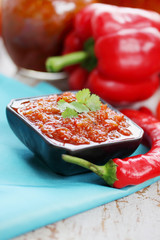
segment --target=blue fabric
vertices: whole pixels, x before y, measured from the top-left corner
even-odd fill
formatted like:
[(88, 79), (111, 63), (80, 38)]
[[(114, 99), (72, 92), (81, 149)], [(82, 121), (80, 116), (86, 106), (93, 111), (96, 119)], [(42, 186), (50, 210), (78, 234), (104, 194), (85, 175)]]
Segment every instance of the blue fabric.
[[(126, 196), (135, 192), (159, 180), (160, 177), (155, 178), (137, 186), (127, 187), (123, 189), (115, 189), (105, 186), (103, 181), (93, 173), (87, 173), (69, 177), (65, 177), (54, 174), (53, 172), (18, 140), (10, 128), (7, 122), (5, 111), (6, 106), (12, 98), (35, 96), (59, 91), (50, 85), (43, 83), (33, 88), (23, 84), (15, 80), (0, 75), (0, 155), (1, 153), (0, 162), (0, 239), (4, 240), (12, 238), (32, 230), (55, 222), (79, 213)], [(144, 153), (148, 150), (141, 144), (134, 154)]]

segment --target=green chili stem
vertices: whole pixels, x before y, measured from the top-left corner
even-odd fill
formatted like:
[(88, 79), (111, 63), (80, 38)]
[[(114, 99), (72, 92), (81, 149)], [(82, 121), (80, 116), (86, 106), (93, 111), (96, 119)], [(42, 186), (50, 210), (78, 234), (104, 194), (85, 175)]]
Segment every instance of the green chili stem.
[(88, 161), (81, 158), (76, 157), (64, 154), (63, 156), (62, 154), (62, 159), (67, 162), (70, 163), (72, 163), (80, 166), (90, 170), (95, 173), (99, 176), (104, 179), (104, 180), (109, 186), (113, 186), (114, 182), (117, 180), (116, 173), (117, 169), (117, 165), (111, 160), (109, 160), (106, 164), (102, 166), (96, 165)]
[(92, 163), (88, 161), (81, 158), (75, 157), (68, 155), (64, 155), (66, 154), (62, 155), (62, 159), (67, 162), (71, 163), (76, 164), (92, 171), (98, 175), (101, 176), (103, 171), (103, 166), (99, 166)]
[(88, 53), (84, 51), (78, 51), (80, 52), (75, 52), (61, 56), (51, 57), (47, 59), (46, 63), (46, 67), (47, 71), (52, 72), (58, 72), (64, 68), (64, 67), (80, 63), (84, 61), (88, 57)]

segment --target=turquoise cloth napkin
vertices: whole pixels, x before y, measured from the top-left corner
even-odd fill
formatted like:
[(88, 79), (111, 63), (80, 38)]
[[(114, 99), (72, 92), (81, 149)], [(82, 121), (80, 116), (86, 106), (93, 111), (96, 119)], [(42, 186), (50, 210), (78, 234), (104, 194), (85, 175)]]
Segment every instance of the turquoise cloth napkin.
[[(1, 153), (0, 162), (0, 239), (4, 240), (12, 238), (30, 231), (66, 218), (71, 216), (126, 196), (135, 192), (159, 180), (160, 180), (160, 177), (155, 178), (137, 186), (128, 187), (121, 189), (115, 189), (105, 186), (103, 181), (93, 173), (87, 173), (69, 177), (65, 177), (54, 174), (52, 171), (18, 140), (8, 125), (5, 112), (6, 106), (12, 98), (35, 96), (59, 92), (59, 90), (46, 83), (42, 83), (33, 88), (25, 85), (13, 79), (0, 75), (0, 155)], [(144, 153), (148, 150), (141, 144), (134, 154)]]

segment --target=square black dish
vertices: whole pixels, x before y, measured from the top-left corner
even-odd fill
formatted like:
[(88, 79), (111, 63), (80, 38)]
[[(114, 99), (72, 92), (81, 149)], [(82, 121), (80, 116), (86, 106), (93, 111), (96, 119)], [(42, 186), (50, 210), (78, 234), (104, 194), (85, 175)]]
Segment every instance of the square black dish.
[[(96, 143), (76, 145), (67, 143), (63, 143), (52, 139), (46, 136), (38, 129), (26, 118), (15, 110), (21, 103), (47, 97), (52, 95), (41, 96), (28, 98), (14, 99), (7, 105), (6, 111), (8, 122), (11, 128), (17, 137), (33, 152), (44, 161), (45, 161), (52, 170), (56, 173), (63, 175), (71, 175), (84, 172), (87, 170), (79, 166), (65, 162), (61, 158), (61, 154), (68, 154), (79, 157), (83, 158), (99, 165), (103, 164), (108, 160), (112, 158), (118, 157), (123, 158), (129, 155), (134, 152), (139, 145), (142, 139), (143, 135), (143, 130), (132, 121), (129, 118), (125, 117), (126, 120), (129, 125), (129, 130), (133, 133), (129, 136), (124, 136), (120, 138), (115, 139), (112, 141), (107, 141), (100, 143)], [(121, 113), (108, 104), (106, 105), (117, 113)], [(105, 103), (104, 101), (101, 102)]]

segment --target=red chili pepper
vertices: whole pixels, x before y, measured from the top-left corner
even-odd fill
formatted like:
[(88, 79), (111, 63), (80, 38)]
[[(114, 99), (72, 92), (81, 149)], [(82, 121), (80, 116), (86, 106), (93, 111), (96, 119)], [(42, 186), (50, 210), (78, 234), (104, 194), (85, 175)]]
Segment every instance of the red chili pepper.
[(107, 184), (116, 188), (122, 188), (129, 185), (136, 185), (144, 182), (150, 179), (155, 177), (160, 176), (160, 122), (154, 117), (136, 110), (127, 109), (122, 111), (122, 112), (134, 121), (141, 127), (143, 128), (144, 132), (144, 138), (151, 146), (150, 150), (146, 154), (142, 154), (135, 156), (122, 159), (117, 158), (110, 160), (103, 166), (99, 166), (85, 160), (67, 155), (63, 155), (62, 157), (65, 161), (80, 165), (81, 166), (91, 170), (104, 179)]
[[(157, 74), (160, 70), (160, 31), (160, 16), (158, 13), (137, 9), (132, 9), (119, 7), (103, 4), (92, 4), (80, 11), (75, 18), (75, 26), (73, 31), (68, 37), (65, 43), (64, 50), (65, 55), (60, 58), (56, 57), (50, 58), (47, 61), (46, 66), (48, 71), (59, 71), (69, 65), (72, 65), (80, 63), (82, 68), (87, 69), (88, 72), (92, 72), (96, 67), (99, 77), (104, 79), (104, 88), (107, 81), (110, 85), (110, 81), (117, 83), (117, 90), (120, 83), (126, 83), (125, 92), (128, 85), (145, 82), (147, 87), (148, 79), (151, 79), (153, 74)], [(132, 102), (146, 99), (146, 94), (143, 94), (137, 91), (136, 92), (132, 91)], [(153, 88), (146, 90), (151, 93), (147, 97), (156, 90), (155, 83)], [(117, 102), (117, 96), (112, 96), (113, 100), (119, 105), (119, 99)], [(105, 97), (106, 101), (109, 93), (106, 89)], [(72, 83), (78, 81), (72, 76)], [(101, 91), (105, 92), (102, 85)], [(72, 70), (76, 70), (74, 68), (69, 72), (72, 74)], [(70, 52), (70, 55), (65, 54)], [(100, 97), (102, 97), (100, 92)]]
[(156, 109), (156, 116), (159, 121), (160, 121), (160, 100), (159, 102)]

